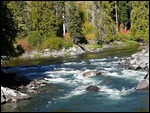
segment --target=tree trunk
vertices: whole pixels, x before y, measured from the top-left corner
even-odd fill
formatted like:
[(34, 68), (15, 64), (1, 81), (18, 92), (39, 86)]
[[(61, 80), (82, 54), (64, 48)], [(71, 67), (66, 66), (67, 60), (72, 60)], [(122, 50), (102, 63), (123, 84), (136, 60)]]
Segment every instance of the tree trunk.
[(95, 19), (94, 14), (94, 5), (92, 3), (92, 23), (94, 26), (94, 17)]
[(63, 14), (63, 36), (65, 36), (65, 25), (64, 16), (64, 12)]
[(118, 18), (117, 5), (117, 1), (115, 1), (115, 5), (116, 17), (116, 32), (118, 32)]

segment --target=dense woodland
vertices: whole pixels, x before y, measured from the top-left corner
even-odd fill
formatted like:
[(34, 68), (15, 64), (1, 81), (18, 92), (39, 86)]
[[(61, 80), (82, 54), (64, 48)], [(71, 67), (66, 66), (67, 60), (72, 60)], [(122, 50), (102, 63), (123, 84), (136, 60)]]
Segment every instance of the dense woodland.
[(149, 42), (149, 1), (1, 1), (1, 56), (15, 56), (19, 55), (24, 51), (28, 51), (36, 49), (41, 50), (46, 48), (59, 50), (63, 47), (67, 48), (75, 44), (97, 44), (101, 45), (115, 41), (120, 41), (131, 40), (141, 42)]

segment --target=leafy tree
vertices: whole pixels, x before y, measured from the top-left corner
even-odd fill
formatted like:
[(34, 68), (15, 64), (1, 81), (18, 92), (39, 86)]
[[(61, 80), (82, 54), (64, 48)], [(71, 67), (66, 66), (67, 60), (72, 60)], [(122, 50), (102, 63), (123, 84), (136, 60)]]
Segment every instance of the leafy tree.
[(15, 38), (17, 34), (18, 30), (17, 32), (17, 28), (14, 21), (13, 16), (10, 10), (8, 9), (7, 4), (9, 2), (5, 1), (1, 1), (1, 58), (2, 56), (6, 56), (10, 57), (20, 55), (23, 51), (23, 49), (19, 46), (15, 44)]

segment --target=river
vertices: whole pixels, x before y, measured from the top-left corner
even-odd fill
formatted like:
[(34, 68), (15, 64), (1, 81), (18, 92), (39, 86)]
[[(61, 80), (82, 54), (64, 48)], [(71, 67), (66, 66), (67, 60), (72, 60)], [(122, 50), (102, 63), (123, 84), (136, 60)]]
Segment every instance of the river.
[[(1, 105), (1, 112), (62, 112), (136, 112), (149, 111), (149, 91), (138, 91), (134, 89), (134, 88), (143, 77), (148, 73), (147, 71), (133, 70), (128, 69), (127, 66), (122, 66), (124, 65), (119, 64), (119, 58), (126, 56), (129, 56), (133, 54), (138, 51), (137, 46), (132, 47), (116, 48), (111, 48), (107, 49), (100, 53), (87, 53), (80, 55), (76, 57), (68, 58), (49, 58), (33, 60), (17, 60), (13, 61), (3, 64), (2, 70), (9, 72), (16, 72), (27, 77), (31, 79), (36, 79), (38, 78), (47, 80), (51, 84), (51, 88), (49, 88), (47, 92), (42, 93), (33, 95), (30, 95), (33, 97), (29, 100), (23, 100), (16, 103), (8, 103)], [(82, 77), (83, 70), (96, 70), (94, 69), (101, 70), (104, 74), (97, 76), (90, 75), (89, 77)], [(84, 89), (90, 85), (95, 85), (100, 88), (100, 92), (89, 92)]]

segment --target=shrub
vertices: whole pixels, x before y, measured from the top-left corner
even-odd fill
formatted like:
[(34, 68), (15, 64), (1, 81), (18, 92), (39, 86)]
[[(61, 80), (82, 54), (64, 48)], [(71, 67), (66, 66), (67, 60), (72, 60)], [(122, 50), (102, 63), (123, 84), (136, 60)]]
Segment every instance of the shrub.
[(28, 43), (27, 38), (21, 38), (16, 40), (17, 44), (17, 45), (21, 45), (22, 48), (26, 51), (30, 51), (32, 49), (30, 45)]
[(43, 48), (48, 48), (52, 50), (55, 49), (53, 50), (58, 50), (64, 47), (67, 48), (71, 47), (73, 44), (72, 42), (63, 40), (62, 38), (56, 37), (54, 38), (52, 38), (44, 39), (43, 44), (42, 43)]
[(94, 39), (96, 34), (96, 30), (95, 30), (94, 26), (93, 26), (86, 21), (86, 23), (85, 21), (82, 25), (82, 35), (88, 40), (93, 40)]
[(42, 40), (41, 35), (39, 31), (31, 31), (28, 36), (28, 40), (29, 44), (33, 47), (35, 47), (39, 45), (40, 45), (40, 44)]

